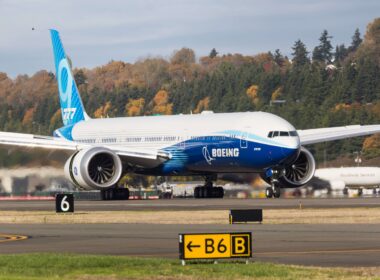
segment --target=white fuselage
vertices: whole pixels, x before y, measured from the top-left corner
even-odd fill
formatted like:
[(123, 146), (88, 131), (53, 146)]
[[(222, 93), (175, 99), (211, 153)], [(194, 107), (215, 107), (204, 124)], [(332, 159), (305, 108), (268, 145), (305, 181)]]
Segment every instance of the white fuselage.
[(285, 120), (275, 115), (262, 112), (248, 112), (246, 113), (220, 113), (216, 114), (212, 113), (188, 115), (160, 116), (151, 116), (115, 118), (91, 119), (85, 122), (81, 122), (74, 126), (72, 133), (73, 140), (85, 143), (95, 144), (120, 145), (136, 148), (147, 149), (152, 148), (159, 149), (200, 136), (227, 136), (245, 140), (249, 140), (255, 137), (254, 141), (287, 148), (299, 148), (299, 137), (280, 137), (272, 139), (268, 138), (268, 131), (295, 131), (295, 128)]
[[(259, 172), (266, 168), (279, 165), (287, 159), (292, 158), (297, 154), (300, 148), (300, 141), (295, 129), (292, 125), (283, 119), (273, 114), (261, 112), (233, 113), (208, 113), (192, 115), (154, 116), (115, 118), (93, 119), (77, 123), (72, 129), (71, 134), (72, 140), (94, 146), (106, 146), (115, 149), (123, 147), (145, 150), (161, 150), (172, 153), (173, 157), (165, 163), (162, 170), (158, 171), (159, 174), (182, 174), (189, 172)], [(270, 132), (275, 132), (276, 137), (270, 137)]]

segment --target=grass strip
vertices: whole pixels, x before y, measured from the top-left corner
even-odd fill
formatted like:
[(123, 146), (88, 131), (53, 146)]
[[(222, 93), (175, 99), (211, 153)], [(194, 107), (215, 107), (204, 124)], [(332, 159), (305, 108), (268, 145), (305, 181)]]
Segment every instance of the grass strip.
[(376, 279), (377, 269), (374, 273), (370, 273), (365, 269), (321, 268), (306, 267), (265, 263), (245, 263), (221, 262), (215, 264), (208, 262), (190, 263), (184, 266), (181, 265), (179, 260), (173, 260), (154, 258), (144, 258), (117, 256), (108, 256), (65, 254), (52, 254), (45, 253), (41, 254), (0, 255), (0, 280), (39, 279), (74, 279), (85, 280), (94, 279), (98, 280), (121, 279), (204, 279)]

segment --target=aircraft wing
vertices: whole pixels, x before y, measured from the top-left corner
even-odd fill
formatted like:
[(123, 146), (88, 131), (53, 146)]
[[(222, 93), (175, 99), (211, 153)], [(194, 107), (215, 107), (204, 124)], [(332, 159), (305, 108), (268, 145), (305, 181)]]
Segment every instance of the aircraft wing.
[[(63, 150), (75, 152), (92, 146), (92, 145), (71, 141), (56, 137), (44, 136), (29, 134), (5, 132), (0, 132), (0, 144), (3, 145), (16, 146), (28, 148), (41, 148), (53, 150)], [(110, 149), (120, 156), (121, 159), (128, 164), (146, 167), (154, 167), (167, 160), (170, 159), (170, 153), (158, 150), (148, 150), (136, 149), (120, 146), (104, 145), (100, 144), (98, 145)]]
[(300, 139), (301, 145), (313, 144), (318, 143), (343, 139), (360, 136), (364, 136), (373, 134), (380, 133), (380, 125), (350, 125), (350, 126), (323, 128), (314, 129), (300, 130), (297, 131), (299, 135)]
[(18, 133), (4, 132), (0, 132), (0, 144), (5, 145), (26, 147), (29, 148), (43, 148), (57, 150), (61, 150), (74, 151), (78, 150), (78, 144), (74, 142), (66, 140), (59, 138), (46, 136), (42, 136), (30, 134)]

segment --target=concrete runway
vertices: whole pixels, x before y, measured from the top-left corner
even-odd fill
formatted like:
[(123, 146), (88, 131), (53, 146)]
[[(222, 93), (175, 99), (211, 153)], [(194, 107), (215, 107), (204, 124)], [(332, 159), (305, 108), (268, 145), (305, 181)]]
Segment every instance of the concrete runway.
[[(320, 199), (316, 198), (298, 199), (179, 199), (157, 200), (139, 200), (117, 201), (75, 201), (75, 211), (129, 211), (133, 210), (140, 211), (144, 211), (153, 210), (151, 211), (168, 210), (176, 211), (183, 210), (220, 210), (258, 208), (266, 209), (293, 208), (298, 208), (301, 202), (303, 208), (329, 208), (374, 207), (380, 207), (380, 197), (373, 198), (330, 198)], [(55, 211), (55, 201), (0, 201), (0, 211)]]
[(251, 224), (229, 225), (175, 225), (141, 224), (80, 224), (52, 225), (0, 224), (1, 235), (8, 234), (26, 235), (30, 237), (26, 240), (0, 243), (0, 253), (56, 252), (61, 253), (65, 252), (76, 253), (163, 257), (178, 258), (178, 233), (193, 233), (251, 231), (253, 235), (253, 260), (281, 263), (320, 266), (340, 266), (351, 267), (380, 265), (380, 224), (360, 225), (269, 225)]

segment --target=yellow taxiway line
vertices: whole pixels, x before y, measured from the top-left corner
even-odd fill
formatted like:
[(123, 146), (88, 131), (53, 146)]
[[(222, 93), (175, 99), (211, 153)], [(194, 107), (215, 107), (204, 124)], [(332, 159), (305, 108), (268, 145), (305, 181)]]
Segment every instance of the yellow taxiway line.
[(15, 241), (25, 240), (28, 239), (28, 236), (19, 235), (5, 234), (0, 234), (0, 243), (10, 242)]

